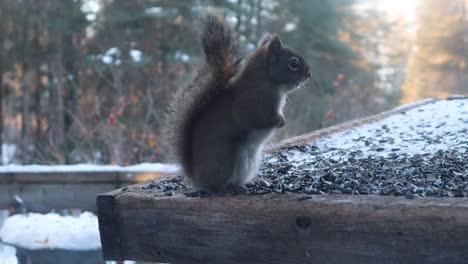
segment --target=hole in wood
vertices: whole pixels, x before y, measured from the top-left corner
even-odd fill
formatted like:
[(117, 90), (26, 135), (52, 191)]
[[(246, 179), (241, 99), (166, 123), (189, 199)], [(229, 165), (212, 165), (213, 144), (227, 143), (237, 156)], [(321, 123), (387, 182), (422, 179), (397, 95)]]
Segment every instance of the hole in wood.
[(308, 228), (311, 224), (311, 219), (309, 217), (305, 216), (298, 216), (296, 219), (296, 225), (300, 228), (298, 229), (304, 230)]

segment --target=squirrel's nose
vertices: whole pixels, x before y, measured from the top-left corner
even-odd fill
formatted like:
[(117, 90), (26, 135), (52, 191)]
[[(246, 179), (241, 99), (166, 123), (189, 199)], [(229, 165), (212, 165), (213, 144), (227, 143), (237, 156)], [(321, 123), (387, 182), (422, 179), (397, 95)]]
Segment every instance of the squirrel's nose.
[(311, 75), (309, 71), (308, 70), (305, 74), (305, 76), (308, 80), (311, 76)]

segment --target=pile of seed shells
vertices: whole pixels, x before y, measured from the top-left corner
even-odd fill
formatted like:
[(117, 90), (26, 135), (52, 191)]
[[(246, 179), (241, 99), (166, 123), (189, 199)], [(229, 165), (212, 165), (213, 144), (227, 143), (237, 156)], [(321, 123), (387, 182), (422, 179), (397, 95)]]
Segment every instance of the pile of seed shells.
[[(276, 154), (278, 161), (273, 164), (267, 164), (262, 167), (259, 178), (254, 182), (248, 184), (249, 192), (254, 194), (277, 193), (283, 193), (287, 192), (311, 194), (355, 194), (368, 195), (366, 194), (404, 196), (411, 198), (418, 196), (458, 197), (468, 197), (468, 149), (462, 150), (440, 150), (434, 153), (417, 154), (409, 156), (395, 154), (387, 157), (378, 156), (358, 157), (351, 155), (345, 160), (338, 161), (332, 158), (323, 158), (319, 156), (311, 161), (302, 162), (299, 166), (291, 165), (286, 155), (280, 153)], [(317, 148), (313, 146), (294, 147), (296, 151), (311, 153), (317, 152)]]
[[(288, 148), (264, 156), (262, 165), (257, 178), (246, 184), (247, 193), (254, 195), (274, 193), (325, 194), (384, 195), (405, 196), (409, 198), (429, 196), (440, 197), (468, 197), (468, 100), (444, 100), (428, 104), (400, 114), (393, 115), (380, 121), (358, 127), (324, 137), (305, 145)], [(161, 189), (168, 197), (178, 190), (190, 190), (182, 177), (176, 177), (166, 181), (155, 182), (147, 188)], [(189, 195), (206, 196), (204, 192), (185, 192)]]

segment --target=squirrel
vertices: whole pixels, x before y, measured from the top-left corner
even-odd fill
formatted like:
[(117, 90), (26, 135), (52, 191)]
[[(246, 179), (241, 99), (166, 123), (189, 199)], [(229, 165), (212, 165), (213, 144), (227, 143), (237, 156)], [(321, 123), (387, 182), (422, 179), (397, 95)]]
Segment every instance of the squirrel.
[(197, 188), (211, 193), (230, 192), (245, 192), (244, 184), (251, 180), (257, 173), (262, 146), (275, 129), (286, 125), (283, 110), (287, 94), (293, 91), (310, 78), (309, 66), (299, 54), (284, 46), (277, 35), (266, 34), (252, 54), (243, 61), (240, 57), (238, 50), (239, 45), (232, 28), (225, 22), (224, 15), (220, 12), (211, 12), (204, 15), (201, 20), (203, 27), (200, 38), (202, 50), (205, 57), (204, 64), (189, 85), (176, 91), (170, 103), (166, 117), (166, 128), (165, 133), (169, 138), (175, 157), (181, 164), (184, 173)]

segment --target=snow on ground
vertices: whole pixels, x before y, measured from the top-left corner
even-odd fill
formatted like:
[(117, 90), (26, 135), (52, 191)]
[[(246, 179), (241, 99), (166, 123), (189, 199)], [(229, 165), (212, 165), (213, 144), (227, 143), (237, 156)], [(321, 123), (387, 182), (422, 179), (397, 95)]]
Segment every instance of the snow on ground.
[(2, 153), (1, 158), (2, 164), (7, 164), (11, 162), (12, 158), (13, 158), (17, 148), (16, 145), (10, 144), (4, 144), (0, 147), (2, 147)]
[(55, 213), (43, 214), (32, 213), (20, 215), (14, 215), (7, 218), (0, 230), (0, 240), (6, 243), (30, 249), (56, 249), (54, 248), (73, 250), (92, 250), (101, 248), (97, 218), (94, 214), (87, 212), (83, 212), (78, 217), (72, 216), (61, 216)]
[[(102, 63), (107, 64), (111, 64), (120, 65), (122, 62), (120, 58), (121, 58), (121, 52), (118, 47), (113, 47), (109, 49), (102, 55), (96, 55), (96, 57), (94, 58), (100, 59)], [(129, 55), (133, 62), (137, 63), (141, 63), (143, 59), (143, 53), (141, 50), (133, 49), (129, 51)]]
[(13, 247), (2, 245), (0, 243), (0, 264), (18, 264), (18, 261), (16, 257), (16, 249)]
[(15, 164), (10, 165), (0, 166), (0, 173), (39, 173), (50, 172), (54, 173), (65, 172), (134, 172), (154, 172), (175, 173), (179, 171), (179, 166), (174, 164), (150, 163), (141, 164), (130, 166), (102, 165), (83, 164), (69, 165), (13, 165)]
[[(9, 211), (4, 209), (0, 209), (0, 229), (1, 227), (2, 226), (4, 221), (6, 220), (4, 219), (7, 219), (9, 215)], [(15, 198), (17, 197), (16, 195)]]
[(160, 15), (162, 11), (162, 8), (158, 6), (154, 6), (156, 7), (147, 8), (144, 12), (146, 15), (155, 16)]
[[(399, 114), (393, 115), (382, 120), (350, 129), (321, 138), (308, 144), (317, 148), (321, 157), (339, 160), (349, 158), (344, 154), (354, 153), (357, 157), (380, 156), (387, 157), (391, 155), (411, 155), (437, 152), (437, 150), (460, 149), (468, 151), (468, 100), (441, 100)], [(296, 150), (290, 150), (285, 152), (289, 160), (294, 162), (314, 158), (309, 155)]]
[(133, 49), (129, 51), (129, 54), (133, 61), (136, 62), (141, 62), (142, 60), (143, 55), (142, 51), (134, 49)]

